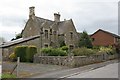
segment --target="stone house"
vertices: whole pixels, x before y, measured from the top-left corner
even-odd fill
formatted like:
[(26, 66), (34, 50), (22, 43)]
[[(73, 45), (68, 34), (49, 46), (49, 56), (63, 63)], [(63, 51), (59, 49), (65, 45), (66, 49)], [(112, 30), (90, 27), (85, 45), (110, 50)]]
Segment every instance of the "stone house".
[(100, 29), (98, 30), (91, 35), (90, 36), (92, 39), (94, 41), (91, 43), (95, 46), (112, 46), (118, 43), (120, 39), (120, 36), (117, 35), (104, 30)]
[(22, 34), (22, 38), (14, 41), (11, 41), (7, 43), (5, 43), (1, 45), (0, 46), (2, 49), (3, 58), (4, 57), (9, 57), (7, 56), (13, 52), (15, 46), (22, 45), (33, 45), (37, 47), (38, 52), (39, 54), (40, 49), (45, 47), (49, 47), (50, 46), (55, 48), (60, 47), (62, 43), (63, 43), (68, 46), (72, 49), (73, 48), (78, 47), (78, 42), (79, 38), (78, 34), (76, 30), (73, 22), (72, 19), (68, 20), (60, 21), (60, 16), (62, 16), (58, 13), (54, 13), (54, 21), (46, 19), (39, 17), (38, 18), (35, 14), (35, 7), (30, 7), (29, 10), (29, 17), (28, 21), (27, 21), (25, 26), (21, 33)]
[(51, 46), (54, 47), (60, 47), (60, 42), (64, 42), (67, 46), (73, 47), (77, 47), (77, 40), (79, 39), (78, 36), (78, 35), (73, 22), (72, 19), (68, 20), (60, 21), (60, 14), (58, 13), (54, 13), (54, 21), (46, 19), (45, 19), (35, 16), (35, 12), (34, 8), (36, 7), (30, 7), (29, 18), (27, 22), (23, 31), (22, 32), (22, 36), (23, 38), (27, 38), (31, 36), (40, 35), (40, 39), (38, 43), (37, 41), (38, 44), (39, 42), (40, 48), (45, 47)]

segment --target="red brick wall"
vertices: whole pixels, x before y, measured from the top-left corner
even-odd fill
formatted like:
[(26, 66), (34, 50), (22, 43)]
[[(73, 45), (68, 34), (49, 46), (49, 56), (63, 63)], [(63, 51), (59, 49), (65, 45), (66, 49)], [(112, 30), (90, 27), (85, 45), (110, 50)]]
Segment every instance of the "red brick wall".
[(94, 41), (92, 43), (93, 45), (98, 46), (104, 46), (113, 45), (114, 43), (114, 37), (109, 34), (105, 33), (101, 31), (98, 31), (98, 32), (91, 36), (91, 38), (94, 38)]

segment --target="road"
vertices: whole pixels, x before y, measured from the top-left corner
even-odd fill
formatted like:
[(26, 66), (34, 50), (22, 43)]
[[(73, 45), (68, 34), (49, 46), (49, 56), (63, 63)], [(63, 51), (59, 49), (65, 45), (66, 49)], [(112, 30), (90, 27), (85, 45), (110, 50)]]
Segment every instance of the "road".
[[(76, 68), (69, 68), (64, 66), (50, 65), (41, 64), (29, 63), (20, 63), (19, 70), (19, 75), (20, 73), (19, 77), (21, 75), (22, 78), (26, 77), (27, 78), (67, 78), (65, 77), (72, 78), (79, 78), (79, 74), (82, 77), (87, 77), (85, 74), (88, 73), (88, 77), (90, 76), (91, 72), (93, 74), (99, 74), (97, 75), (101, 74), (103, 72), (107, 75), (113, 75), (109, 77), (117, 77), (118, 68), (117, 63), (119, 61), (115, 60), (110, 60), (112, 61), (108, 61), (100, 63), (93, 64), (85, 66), (83, 66)], [(16, 63), (7, 62), (3, 62), (3, 66), (2, 70), (4, 71), (5, 70), (13, 69), (12, 68), (15, 64)], [(102, 76), (103, 77), (106, 75)], [(99, 73), (100, 71), (101, 73)], [(93, 75), (92, 77), (94, 77)], [(115, 71), (112, 71), (113, 70)], [(95, 72), (96, 71), (98, 72)], [(108, 73), (105, 73), (106, 72)]]
[[(71, 77), (76, 78), (77, 78), (76, 76), (79, 74), (83, 74), (85, 72), (94, 71), (95, 68), (97, 71), (97, 67), (98, 68), (109, 65), (110, 63), (111, 65), (117, 62), (113, 60), (114, 61), (109, 61), (101, 63), (89, 65), (77, 68), (70, 69), (57, 71), (43, 74), (40, 75), (40, 74), (32, 76), (30, 77), (33, 78), (73, 78)], [(115, 70), (114, 68), (115, 71), (112, 71), (115, 73), (110, 73), (114, 75), (113, 76), (113, 77), (117, 77), (118, 76), (113, 74), (116, 74), (117, 74), (118, 70), (117, 72), (118, 69), (117, 65), (118, 64), (114, 65)], [(114, 70), (113, 69), (113, 67), (110, 67), (110, 69)], [(105, 73), (104, 70), (103, 72)], [(109, 66), (107, 67), (109, 68)], [(79, 75), (78, 77), (79, 78)]]
[(68, 77), (69, 78), (118, 78), (118, 63), (112, 63), (114, 64), (110, 64), (103, 67), (97, 69), (91, 70), (90, 71), (79, 74)]

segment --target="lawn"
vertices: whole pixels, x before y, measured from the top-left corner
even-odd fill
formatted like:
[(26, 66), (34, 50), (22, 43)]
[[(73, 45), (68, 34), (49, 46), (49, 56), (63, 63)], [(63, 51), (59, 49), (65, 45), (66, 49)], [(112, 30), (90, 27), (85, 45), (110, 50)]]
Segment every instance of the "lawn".
[(1, 75), (3, 76), (0, 78), (16, 78), (16, 75), (5, 73)]

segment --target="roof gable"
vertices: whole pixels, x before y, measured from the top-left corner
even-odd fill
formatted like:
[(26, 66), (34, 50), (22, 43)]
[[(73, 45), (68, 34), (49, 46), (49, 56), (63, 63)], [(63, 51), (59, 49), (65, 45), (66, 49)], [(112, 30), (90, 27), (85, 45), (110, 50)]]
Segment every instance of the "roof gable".
[(91, 35), (89, 36), (92, 36), (99, 32), (100, 31), (101, 31), (114, 37), (119, 38), (120, 38), (120, 36), (107, 31), (100, 29), (98, 30)]

